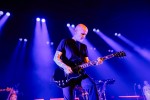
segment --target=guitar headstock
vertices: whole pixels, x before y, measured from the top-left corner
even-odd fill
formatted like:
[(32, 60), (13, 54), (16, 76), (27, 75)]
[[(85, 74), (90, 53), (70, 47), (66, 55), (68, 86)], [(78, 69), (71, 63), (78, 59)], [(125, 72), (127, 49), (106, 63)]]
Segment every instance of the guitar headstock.
[(126, 56), (126, 53), (124, 51), (120, 51), (113, 54), (115, 57), (122, 57)]

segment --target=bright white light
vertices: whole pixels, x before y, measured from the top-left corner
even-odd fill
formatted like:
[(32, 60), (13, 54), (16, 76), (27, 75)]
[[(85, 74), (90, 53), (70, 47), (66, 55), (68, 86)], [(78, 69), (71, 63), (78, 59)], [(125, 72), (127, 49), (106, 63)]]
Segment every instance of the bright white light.
[(96, 30), (97, 29), (93, 28), (93, 31), (96, 32)]
[(24, 39), (20, 38), (19, 37), (19, 41), (22, 41)]
[(40, 21), (40, 18), (36, 18), (36, 21)]
[(70, 26), (73, 28), (76, 26), (73, 24)]
[(8, 16), (10, 16), (10, 13), (8, 12), (5, 14)]
[(24, 42), (27, 42), (27, 39), (25, 37)]
[(2, 11), (0, 11), (0, 15), (3, 15), (4, 12)]
[(42, 22), (45, 22), (45, 19), (42, 19)]
[(120, 32), (118, 35), (119, 36), (121, 36)]
[(99, 28), (98, 30), (97, 28), (96, 32), (100, 32)]
[(67, 27), (70, 27), (70, 24), (68, 22)]
[(116, 36), (119, 34), (117, 33), (113, 34)]

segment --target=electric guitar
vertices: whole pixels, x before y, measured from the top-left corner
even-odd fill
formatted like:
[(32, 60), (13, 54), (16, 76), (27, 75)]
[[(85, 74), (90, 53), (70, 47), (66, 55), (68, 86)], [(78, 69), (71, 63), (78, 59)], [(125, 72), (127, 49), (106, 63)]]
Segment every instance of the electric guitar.
[[(56, 69), (53, 76), (54, 82), (56, 82), (57, 85), (62, 88), (73, 85), (77, 83), (81, 80), (87, 77), (83, 69), (97, 64), (98, 62), (98, 60), (93, 60), (95, 61), (91, 61), (87, 63), (81, 64), (75, 62), (74, 61), (72, 65), (71, 63), (71, 67), (73, 72), (74, 73), (68, 74), (67, 75), (61, 67), (56, 68)], [(105, 56), (100, 58), (101, 59), (104, 61), (105, 60), (115, 57), (122, 57), (126, 56), (126, 53), (123, 51), (119, 51), (121, 52), (116, 52), (116, 53)]]

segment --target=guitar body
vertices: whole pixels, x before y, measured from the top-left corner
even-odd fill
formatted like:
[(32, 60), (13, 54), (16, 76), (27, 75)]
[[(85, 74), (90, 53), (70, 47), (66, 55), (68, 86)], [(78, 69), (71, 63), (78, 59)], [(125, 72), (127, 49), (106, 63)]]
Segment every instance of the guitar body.
[(79, 73), (75, 72), (74, 72), (70, 74), (66, 74), (62, 68), (58, 67), (58, 69), (57, 67), (53, 76), (53, 78), (57, 85), (62, 88), (69, 86), (76, 85), (74, 84), (79, 84), (80, 83), (82, 79), (86, 78), (87, 76), (82, 69), (81, 71), (80, 69)]
[(73, 61), (75, 62), (70, 62), (69, 65), (71, 66), (73, 73), (69, 74), (66, 74), (63, 69), (64, 68), (58, 67), (56, 68), (54, 73), (53, 78), (57, 85), (62, 88), (73, 85), (78, 84), (80, 83), (82, 79), (86, 78), (87, 76), (84, 71), (83, 69), (78, 66), (79, 65), (82, 63), (78, 61)]

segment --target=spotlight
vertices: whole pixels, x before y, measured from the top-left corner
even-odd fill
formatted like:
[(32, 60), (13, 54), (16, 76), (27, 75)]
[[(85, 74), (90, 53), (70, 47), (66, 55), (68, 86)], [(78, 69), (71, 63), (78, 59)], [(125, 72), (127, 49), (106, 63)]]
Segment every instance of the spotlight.
[(5, 14), (8, 16), (10, 16), (10, 13), (8, 12)]
[(76, 26), (73, 24), (70, 26), (73, 28)]
[(117, 33), (113, 34), (116, 36), (119, 34)]
[(70, 24), (68, 22), (67, 27), (70, 27)]
[(42, 19), (42, 22), (45, 22), (45, 19)]
[(3, 15), (3, 11), (0, 11), (0, 15)]
[(36, 18), (36, 21), (40, 21), (40, 18)]
[(96, 48), (93, 48), (93, 50), (96, 50)]
[(97, 28), (96, 32), (100, 32), (99, 28), (98, 30)]
[(118, 35), (119, 36), (121, 36), (120, 32)]
[(22, 41), (24, 39), (20, 38), (19, 37), (19, 41)]
[(96, 30), (97, 29), (93, 28), (93, 31), (96, 32)]
[(53, 41), (52, 43), (51, 41), (51, 45), (54, 45)]
[(110, 51), (113, 52), (113, 50)]
[(111, 53), (115, 51), (111, 49), (109, 49), (109, 50), (107, 51)]
[(24, 42), (27, 42), (27, 39), (25, 37)]

